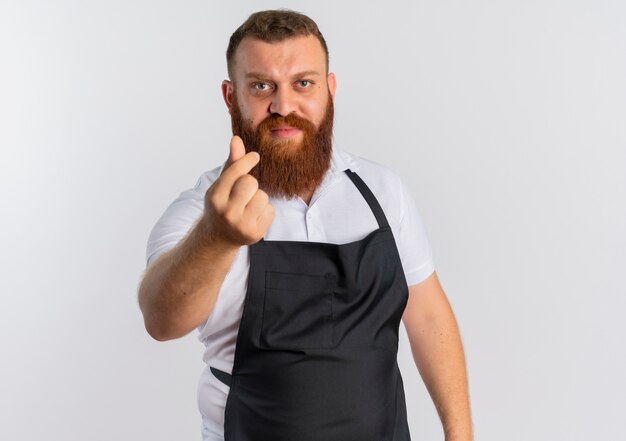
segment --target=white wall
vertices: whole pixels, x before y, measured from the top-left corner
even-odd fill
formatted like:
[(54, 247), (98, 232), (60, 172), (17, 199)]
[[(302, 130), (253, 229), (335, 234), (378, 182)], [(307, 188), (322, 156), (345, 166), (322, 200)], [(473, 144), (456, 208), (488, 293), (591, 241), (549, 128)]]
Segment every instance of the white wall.
[[(390, 166), (403, 176), (413, 192), (429, 232), (439, 274), (459, 319), (467, 354), (477, 440), (560, 440), (623, 439), (626, 399), (624, 327), (626, 243), (626, 5), (622, 0), (462, 1), (309, 2), (107, 1), (17, 1), (0, 2), (0, 188), (1, 211), (0, 347), (0, 440), (64, 440), (199, 439), (200, 422), (194, 390), (201, 367), (202, 347), (193, 334), (176, 342), (156, 343), (144, 332), (135, 292), (144, 266), (144, 246), (151, 227), (170, 201), (228, 155), (229, 120), (218, 89), (225, 74), (224, 50), (231, 32), (255, 9), (285, 6), (310, 14), (318, 22), (331, 48), (331, 66), (338, 78), (336, 143), (345, 149)], [(405, 341), (400, 357), (407, 386), (414, 439), (443, 439), (436, 413), (412, 363)]]

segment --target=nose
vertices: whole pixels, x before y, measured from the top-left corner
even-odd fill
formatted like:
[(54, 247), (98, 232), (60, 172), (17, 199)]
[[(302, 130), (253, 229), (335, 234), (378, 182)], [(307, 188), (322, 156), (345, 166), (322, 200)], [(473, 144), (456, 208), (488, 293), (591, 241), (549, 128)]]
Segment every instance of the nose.
[(278, 114), (282, 116), (286, 116), (291, 113), (295, 112), (297, 108), (297, 98), (295, 95), (295, 93), (287, 88), (281, 88), (276, 90), (272, 97), (269, 109), (270, 113), (274, 114)]

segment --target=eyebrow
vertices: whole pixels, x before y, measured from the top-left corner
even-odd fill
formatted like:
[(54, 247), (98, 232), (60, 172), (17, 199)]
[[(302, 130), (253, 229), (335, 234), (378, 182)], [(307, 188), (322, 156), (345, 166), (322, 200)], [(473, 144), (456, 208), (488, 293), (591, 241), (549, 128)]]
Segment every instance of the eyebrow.
[[(294, 79), (310, 76), (319, 76), (321, 75), (320, 71), (310, 70), (309, 71), (305, 71), (294, 74), (292, 77)], [(262, 73), (258, 72), (250, 72), (245, 75), (246, 78), (250, 78), (262, 80), (271, 80), (268, 76)]]

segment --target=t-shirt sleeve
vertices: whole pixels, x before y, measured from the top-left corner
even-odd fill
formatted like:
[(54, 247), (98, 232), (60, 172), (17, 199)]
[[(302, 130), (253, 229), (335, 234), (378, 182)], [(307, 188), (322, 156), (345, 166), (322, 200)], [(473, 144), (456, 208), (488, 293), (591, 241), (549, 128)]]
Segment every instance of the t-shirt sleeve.
[(435, 270), (432, 252), (428, 239), (425, 227), (419, 214), (413, 198), (411, 196), (406, 186), (402, 182), (401, 187), (401, 208), (399, 230), (399, 239), (396, 241), (407, 281), (408, 286), (416, 285), (432, 274)]
[(215, 169), (202, 175), (194, 187), (180, 194), (178, 198), (171, 203), (157, 222), (151, 232), (147, 243), (146, 256), (146, 263), (148, 265), (161, 255), (176, 246), (188, 233), (202, 215), (204, 210), (204, 196), (208, 188), (219, 174)]

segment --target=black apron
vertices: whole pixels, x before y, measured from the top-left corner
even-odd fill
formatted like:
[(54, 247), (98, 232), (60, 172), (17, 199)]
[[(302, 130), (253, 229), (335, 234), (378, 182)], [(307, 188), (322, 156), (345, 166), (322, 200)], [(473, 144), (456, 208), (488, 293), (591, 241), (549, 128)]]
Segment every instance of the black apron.
[(230, 387), (225, 410), (225, 441), (410, 441), (402, 380), (397, 364), (398, 328), (408, 297), (408, 288), (391, 229), (380, 205), (366, 184), (354, 173), (347, 170), (347, 174), (368, 203), (380, 227), (362, 240), (340, 245), (314, 242), (262, 241), (250, 246), (250, 265), (248, 286), (237, 341), (232, 375), (210, 368), (214, 375)]

